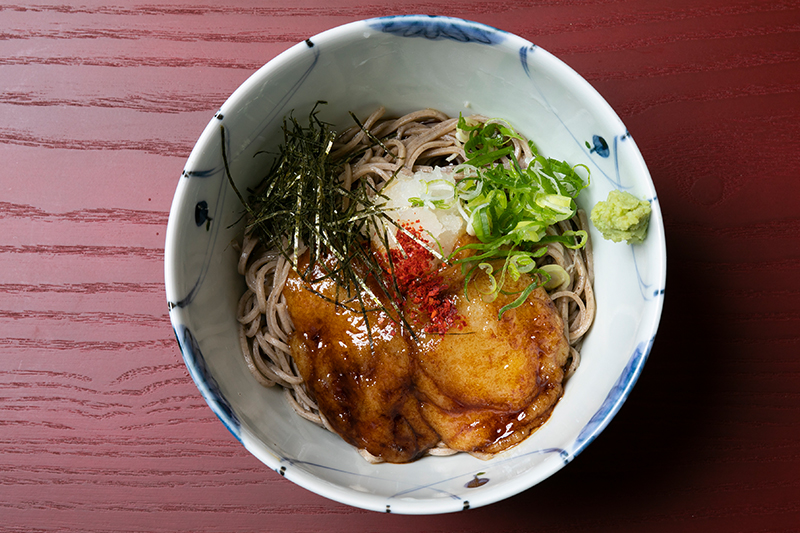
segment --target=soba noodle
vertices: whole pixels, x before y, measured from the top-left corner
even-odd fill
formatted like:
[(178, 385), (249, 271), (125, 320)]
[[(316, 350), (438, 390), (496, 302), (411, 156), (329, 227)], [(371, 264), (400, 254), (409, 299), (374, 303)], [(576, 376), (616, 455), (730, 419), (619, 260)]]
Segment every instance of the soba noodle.
[[(282, 291), (291, 267), (290, 263), (279, 251), (265, 249), (252, 233), (245, 233), (237, 270), (244, 276), (247, 287), (238, 304), (239, 339), (246, 364), (257, 381), (265, 387), (281, 386), (287, 401), (300, 416), (318, 425), (331, 429), (308, 392), (292, 358), (289, 340), (293, 327)], [(340, 135), (332, 148), (331, 157), (340, 159), (351, 158), (354, 153), (362, 154), (356, 161), (346, 161), (340, 179), (342, 186), (349, 189), (356, 180), (369, 180), (377, 191), (397, 173), (403, 171), (415, 172), (437, 166), (454, 165), (465, 161), (464, 149), (456, 137), (457, 120), (432, 109), (425, 109), (394, 119), (384, 119), (385, 109), (380, 108), (367, 118), (360, 127), (354, 126)], [(570, 355), (565, 372), (565, 379), (569, 378), (580, 365), (580, 349), (585, 335), (592, 324), (596, 308), (592, 286), (594, 277), (591, 241), (581, 249), (570, 249), (559, 243), (548, 243), (546, 254), (537, 260), (538, 265), (553, 263), (562, 267), (569, 275), (569, 279), (549, 293), (565, 325), (565, 334), (570, 346)], [(588, 221), (585, 213), (580, 209), (573, 218), (548, 228), (548, 234), (553, 235), (576, 230), (588, 231)], [(513, 138), (515, 155), (519, 161), (531, 160), (531, 153), (527, 143)], [(426, 452), (430, 455), (448, 455), (456, 452), (441, 444)], [(380, 461), (362, 449), (362, 454), (367, 460)], [(486, 122), (485, 117), (471, 117), (471, 120)], [(376, 145), (374, 138), (383, 139), (381, 145)]]

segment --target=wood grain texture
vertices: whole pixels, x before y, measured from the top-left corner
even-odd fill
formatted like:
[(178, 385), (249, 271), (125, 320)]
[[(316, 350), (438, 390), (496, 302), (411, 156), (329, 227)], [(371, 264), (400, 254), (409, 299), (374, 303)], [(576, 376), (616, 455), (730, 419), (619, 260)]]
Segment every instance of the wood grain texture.
[[(800, 0), (530, 0), (440, 1), (270, 0), (115, 2), (88, 0), (78, 3), (26, 1), (0, 4), (0, 443), (0, 532), (359, 531), (762, 532), (800, 532), (800, 179)], [(169, 321), (163, 287), (163, 245), (169, 206), (183, 166), (197, 137), (226, 97), (262, 64), (304, 38), (354, 19), (401, 13), (430, 13), (473, 19), (519, 34), (560, 57), (593, 84), (621, 116), (647, 161), (663, 207), (668, 243), (668, 289), (660, 331), (646, 368), (625, 406), (600, 438), (563, 471), (524, 493), (489, 507), (452, 515), (428, 517), (388, 516), (339, 505), (295, 486), (251, 457), (208, 409), (184, 368)]]

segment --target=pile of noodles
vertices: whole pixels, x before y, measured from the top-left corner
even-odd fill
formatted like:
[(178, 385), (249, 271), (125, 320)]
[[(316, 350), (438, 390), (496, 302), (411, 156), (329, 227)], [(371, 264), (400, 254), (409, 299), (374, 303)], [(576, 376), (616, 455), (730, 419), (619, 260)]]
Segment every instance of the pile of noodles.
[[(278, 251), (264, 249), (254, 235), (246, 234), (242, 241), (238, 270), (245, 277), (247, 288), (238, 305), (239, 336), (242, 351), (248, 368), (259, 382), (266, 387), (281, 386), (287, 401), (300, 416), (330, 430), (313, 399), (309, 395), (292, 359), (289, 341), (293, 328), (282, 291), (292, 265)], [(330, 155), (335, 158), (345, 158), (354, 153), (364, 153), (358, 160), (346, 162), (339, 181), (348, 189), (357, 180), (370, 180), (378, 190), (398, 172), (423, 170), (436, 166), (455, 165), (466, 160), (462, 145), (456, 138), (457, 120), (433, 109), (425, 109), (394, 119), (382, 119), (386, 111), (381, 107), (359, 126), (349, 129), (337, 138)], [(566, 248), (559, 243), (547, 243), (547, 253), (536, 261), (538, 265), (553, 263), (560, 265), (569, 275), (569, 280), (549, 293), (565, 324), (565, 333), (570, 345), (570, 355), (565, 372), (565, 379), (572, 375), (580, 363), (580, 349), (584, 336), (592, 324), (596, 308), (593, 292), (593, 261), (590, 240), (583, 248), (576, 250)], [(569, 230), (589, 230), (586, 214), (580, 209), (573, 218), (550, 227), (547, 232), (554, 235)], [(516, 156), (519, 161), (528, 161), (532, 154), (526, 143), (514, 139)], [(456, 453), (441, 444), (428, 452), (431, 456)], [(486, 117), (474, 116), (469, 120), (486, 122)], [(374, 138), (383, 139), (382, 146), (376, 146)], [(362, 451), (366, 459), (374, 459)]]

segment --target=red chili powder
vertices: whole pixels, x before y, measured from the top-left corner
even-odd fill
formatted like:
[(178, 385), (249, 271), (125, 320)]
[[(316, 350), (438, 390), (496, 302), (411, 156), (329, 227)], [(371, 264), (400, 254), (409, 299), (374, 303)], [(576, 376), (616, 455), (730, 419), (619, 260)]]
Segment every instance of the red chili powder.
[(428, 242), (420, 228), (414, 225), (420, 222), (402, 224), (405, 231), (398, 229), (396, 236), (400, 248), (390, 250), (394, 268), (394, 272), (398, 287), (406, 302), (413, 302), (414, 306), (424, 317), (406, 315), (407, 320), (420, 324), (423, 320), (429, 322), (423, 330), (428, 333), (444, 334), (453, 326), (463, 327), (463, 319), (459, 316), (452, 298), (448, 297), (448, 287), (439, 273), (433, 267), (435, 258), (432, 253), (416, 241)]

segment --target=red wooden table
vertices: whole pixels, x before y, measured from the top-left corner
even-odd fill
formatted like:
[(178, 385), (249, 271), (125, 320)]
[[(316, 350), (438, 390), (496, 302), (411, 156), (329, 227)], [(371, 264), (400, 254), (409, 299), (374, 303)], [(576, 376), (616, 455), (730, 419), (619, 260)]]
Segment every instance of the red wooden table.
[[(87, 0), (74, 4), (22, 0), (0, 4), (0, 445), (0, 531), (320, 531), (551, 531), (555, 532), (800, 531), (800, 0), (493, 0), (450, 2), (324, 0), (122, 1)], [(163, 285), (163, 244), (170, 201), (192, 145), (223, 100), (259, 66), (295, 43), (328, 28), (360, 18), (418, 12), (469, 18), (516, 33), (560, 57), (591, 82), (618, 112), (640, 147), (659, 193), (668, 237), (668, 287), (661, 327), (644, 372), (624, 407), (603, 434), (569, 466), (538, 486), (498, 504), (462, 513), (429, 517), (383, 515), (336, 504), (293, 485), (249, 455), (213, 415), (188, 376), (170, 327)]]

